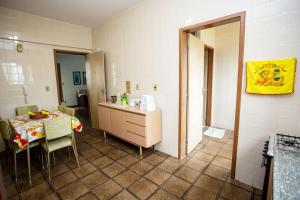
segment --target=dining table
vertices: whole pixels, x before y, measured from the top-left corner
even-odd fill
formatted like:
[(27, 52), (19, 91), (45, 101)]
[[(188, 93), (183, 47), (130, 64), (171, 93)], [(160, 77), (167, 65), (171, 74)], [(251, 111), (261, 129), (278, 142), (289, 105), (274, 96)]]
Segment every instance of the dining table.
[(19, 116), (9, 119), (9, 121), (12, 127), (13, 131), (13, 141), (18, 144), (19, 148), (24, 149), (29, 143), (40, 139), (45, 137), (44, 122), (57, 118), (61, 116), (66, 116), (71, 118), (72, 122), (72, 128), (78, 132), (81, 132), (83, 127), (80, 121), (76, 118), (59, 111), (48, 112), (50, 113), (47, 117), (40, 119), (31, 119), (27, 114)]

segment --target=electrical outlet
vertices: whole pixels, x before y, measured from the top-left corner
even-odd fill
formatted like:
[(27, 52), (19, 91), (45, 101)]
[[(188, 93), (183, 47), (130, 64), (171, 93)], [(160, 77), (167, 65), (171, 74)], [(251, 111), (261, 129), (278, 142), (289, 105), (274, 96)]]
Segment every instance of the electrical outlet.
[(157, 83), (156, 85), (155, 83), (153, 89), (154, 87), (154, 91), (157, 91), (158, 87)]

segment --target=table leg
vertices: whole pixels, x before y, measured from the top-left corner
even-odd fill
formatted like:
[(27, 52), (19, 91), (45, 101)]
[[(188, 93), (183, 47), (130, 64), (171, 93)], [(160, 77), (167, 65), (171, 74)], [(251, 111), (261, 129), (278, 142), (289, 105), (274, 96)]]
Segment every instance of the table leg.
[(31, 186), (31, 170), (30, 155), (30, 146), (28, 143), (27, 148), (27, 154), (28, 168), (29, 183)]

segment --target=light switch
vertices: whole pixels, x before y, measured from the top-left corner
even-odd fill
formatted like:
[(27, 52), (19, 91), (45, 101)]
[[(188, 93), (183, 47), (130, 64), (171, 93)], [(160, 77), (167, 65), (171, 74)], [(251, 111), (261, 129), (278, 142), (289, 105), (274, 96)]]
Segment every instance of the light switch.
[(50, 87), (49, 86), (45, 86), (45, 89), (48, 93), (50, 91)]

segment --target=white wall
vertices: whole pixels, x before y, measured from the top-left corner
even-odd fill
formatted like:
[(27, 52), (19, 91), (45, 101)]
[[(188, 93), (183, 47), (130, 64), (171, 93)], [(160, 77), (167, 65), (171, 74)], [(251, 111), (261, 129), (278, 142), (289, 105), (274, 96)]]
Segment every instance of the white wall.
[[(107, 80), (108, 92), (112, 94), (123, 89), (125, 80), (130, 80), (134, 83), (140, 83), (141, 87), (140, 93), (151, 93), (155, 94), (158, 106), (162, 109), (162, 141), (158, 149), (175, 156), (177, 155), (178, 145), (178, 86), (179, 74), (178, 29), (187, 25), (205, 21), (241, 11), (246, 11), (245, 60), (276, 59), (296, 56), (299, 60), (300, 45), (299, 41), (300, 29), (300, 4), (299, 0), (273, 1), (257, 0), (249, 1), (185, 0), (144, 0), (133, 7), (124, 11), (93, 31), (93, 49), (103, 49), (106, 53)], [(245, 77), (243, 77), (243, 90), (241, 104), (241, 113), (236, 178), (241, 181), (262, 189), (263, 170), (260, 166), (263, 143), (270, 134), (282, 131), (300, 134), (300, 88), (298, 83), (300, 79), (300, 73), (298, 69), (296, 77), (295, 93), (291, 95), (277, 96), (267, 96), (249, 95), (244, 92), (245, 84)], [(158, 83), (158, 92), (153, 92), (152, 88), (153, 82)]]
[[(84, 84), (83, 85), (82, 72), (86, 72), (85, 63), (85, 56), (81, 55), (67, 54), (58, 54), (57, 57), (57, 62), (60, 63), (61, 71), (62, 86), (64, 102), (64, 105), (69, 106), (77, 105), (78, 104), (77, 99), (77, 93), (78, 89), (86, 89), (88, 85)], [(74, 85), (73, 82), (73, 72), (75, 71), (80, 71), (81, 75), (81, 84), (79, 85)]]
[(212, 108), (212, 120), (211, 122), (212, 126), (228, 129), (230, 130), (234, 130), (235, 109), (237, 80), (238, 66), (239, 39), (239, 22), (235, 22), (237, 23), (233, 23), (221, 26), (215, 28), (215, 42), (214, 55), (213, 78)]
[[(53, 110), (58, 104), (56, 81), (55, 73), (53, 49), (58, 49), (78, 51), (89, 51), (92, 45), (91, 32), (90, 28), (80, 26), (62, 22), (41, 17), (13, 10), (0, 7), (0, 37), (5, 38), (14, 37), (23, 40), (40, 43), (46, 43), (50, 45), (22, 42), (24, 50), (21, 54), (16, 51), (16, 42), (0, 39), (0, 91), (0, 117), (5, 118), (14, 116), (14, 110), (16, 106), (25, 104), (23, 93), (23, 86), (28, 87), (28, 104), (36, 104), (41, 108)], [(46, 91), (45, 86), (49, 86), (50, 90)], [(12, 81), (16, 79), (20, 81)]]

